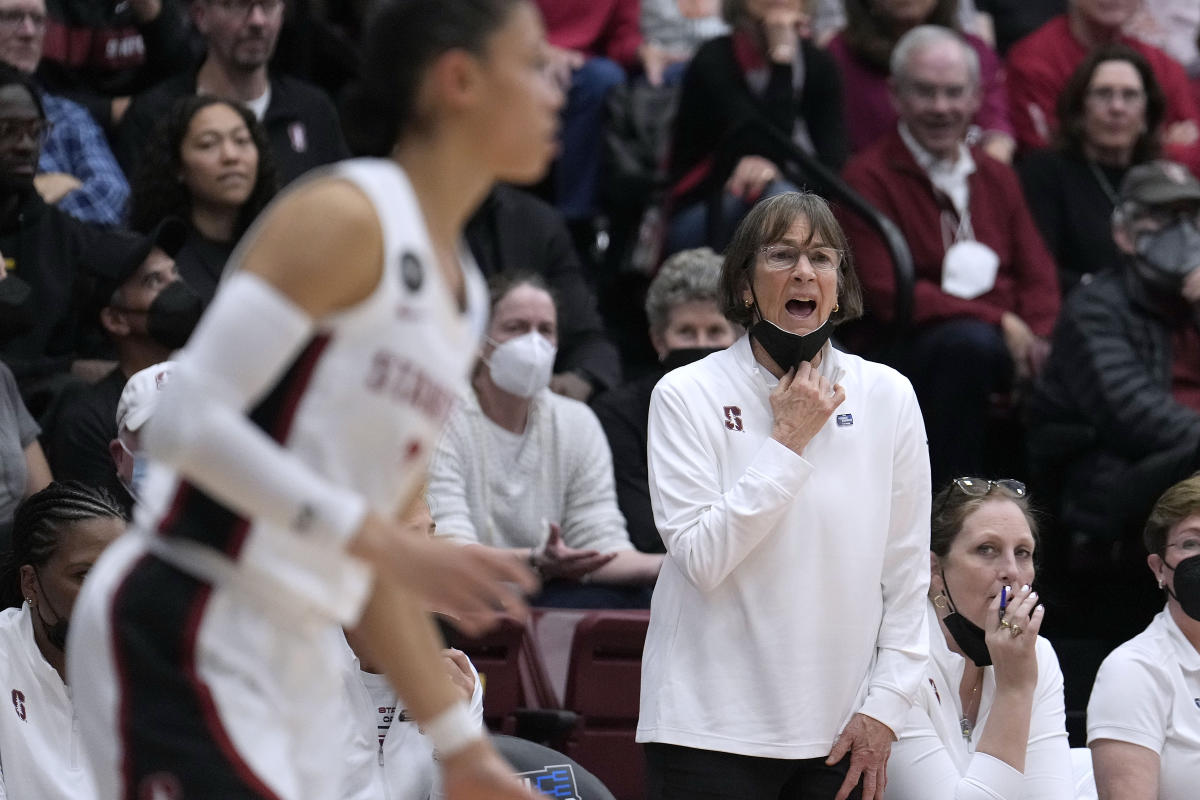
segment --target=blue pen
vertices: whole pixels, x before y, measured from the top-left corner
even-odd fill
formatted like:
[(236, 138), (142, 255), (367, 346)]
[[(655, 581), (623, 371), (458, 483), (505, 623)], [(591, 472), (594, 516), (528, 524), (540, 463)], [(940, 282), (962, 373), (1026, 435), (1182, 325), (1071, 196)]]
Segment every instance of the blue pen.
[(1004, 620), (1007, 603), (1007, 585), (1002, 588), (999, 610), (1000, 619)]

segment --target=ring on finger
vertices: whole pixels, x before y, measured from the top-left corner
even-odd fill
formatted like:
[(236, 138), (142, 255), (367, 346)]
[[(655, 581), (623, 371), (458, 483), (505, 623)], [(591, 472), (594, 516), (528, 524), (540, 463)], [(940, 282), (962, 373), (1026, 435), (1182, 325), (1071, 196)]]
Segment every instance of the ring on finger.
[(999, 622), (999, 625), (1004, 628), (1009, 629), (1013, 627), (1006, 618), (1002, 617)]
[(1009, 625), (1011, 636), (1015, 638), (1023, 633), (1023, 629), (1020, 625), (1016, 624)]

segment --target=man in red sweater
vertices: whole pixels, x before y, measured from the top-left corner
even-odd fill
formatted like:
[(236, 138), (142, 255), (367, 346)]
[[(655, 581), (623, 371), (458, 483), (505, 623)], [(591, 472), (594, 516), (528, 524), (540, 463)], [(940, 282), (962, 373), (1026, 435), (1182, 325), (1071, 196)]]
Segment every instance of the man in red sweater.
[(1074, 70), (1092, 49), (1103, 44), (1118, 42), (1125, 44), (1142, 54), (1150, 64), (1167, 100), (1164, 141), (1169, 156), (1200, 173), (1200, 113), (1187, 76), (1181, 65), (1161, 50), (1123, 33), (1123, 28), (1141, 6), (1141, 0), (1070, 0), (1067, 14), (1056, 17), (1014, 45), (1008, 54), (1008, 86), (1012, 118), (1019, 146), (1026, 150), (1048, 146), (1057, 125), (1056, 105), (1060, 94)]
[(638, 65), (642, 42), (639, 24), (639, 0), (535, 0), (544, 18), (549, 45), (549, 68), (568, 98), (562, 113), (561, 152), (555, 170), (556, 205), (572, 226), (591, 220), (596, 211), (595, 203), (601, 166), (606, 99), (612, 89), (625, 81), (627, 72)]
[[(844, 171), (845, 180), (898, 225), (911, 250), (915, 268), (913, 329), (885, 356), (912, 380), (925, 416), (935, 486), (957, 476), (992, 474), (983, 456), (990, 396), (1036, 374), (1044, 358), (1059, 305), (1056, 268), (1026, 208), (1016, 175), (1008, 166), (965, 144), (966, 131), (981, 99), (977, 55), (954, 31), (924, 25), (909, 32), (897, 43), (892, 60), (892, 94), (900, 119), (897, 129), (852, 159)], [(867, 305), (868, 325), (891, 322), (896, 289), (892, 261), (880, 237), (855, 214), (839, 215), (853, 250)]]

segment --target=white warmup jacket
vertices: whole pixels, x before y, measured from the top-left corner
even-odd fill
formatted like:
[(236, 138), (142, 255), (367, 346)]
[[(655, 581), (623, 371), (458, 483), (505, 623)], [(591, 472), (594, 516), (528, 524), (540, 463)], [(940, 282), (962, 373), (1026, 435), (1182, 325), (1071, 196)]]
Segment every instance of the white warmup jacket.
[(7, 709), (0, 712), (0, 797), (15, 800), (86, 800), (97, 797), (97, 790), (83, 752), (70, 692), (57, 671), (44, 657), (35, 642), (30, 607), (25, 605), (18, 609), (6, 609), (0, 613), (0, 680), (8, 700)]
[(1098, 672), (1087, 709), (1088, 745), (1099, 739), (1110, 739), (1139, 745), (1159, 754), (1160, 761), (1158, 797), (1164, 800), (1195, 797), (1200, 776), (1200, 652), (1189, 642), (1171, 616), (1169, 609), (1164, 608), (1141, 633), (1118, 647), (1104, 660)]
[(668, 374), (656, 387), (651, 402), (648, 445), (650, 488), (655, 520), (669, 552), (655, 590), (643, 665), (638, 739), (761, 757), (804, 759), (829, 755), (834, 740), (854, 713), (861, 712), (899, 731), (923, 676), (928, 650), (924, 607), (928, 584), (930, 481), (927, 441), (917, 400), (908, 381), (894, 370), (826, 347), (818, 370), (830, 378), (842, 369), (846, 399), (799, 456), (771, 437), (773, 417), (768, 394), (778, 381), (755, 361), (747, 336), (733, 346)]
[(976, 724), (969, 743), (962, 735), (960, 721), (963, 716), (959, 692), (966, 660), (949, 649), (931, 604), (927, 610), (931, 655), (928, 672), (887, 764), (887, 800), (1073, 800), (1075, 793), (1072, 760), (1066, 729), (1062, 671), (1050, 641), (1039, 636), (1036, 644), (1037, 682), (1034, 694), (1024, 774), (989, 754), (975, 751), (987, 725), (996, 692), (994, 668), (985, 667)]
[[(416, 722), (408, 719), (401, 701), (382, 675), (362, 671), (357, 656), (346, 646), (344, 677), (349, 707), (353, 715), (354, 732), (346, 759), (349, 781), (343, 794), (344, 800), (444, 800), (440, 772), (431, 740), (422, 734)], [(470, 703), (470, 715), (483, 729), (483, 685), (472, 663), (475, 684)], [(382, 740), (375, 699), (386, 694), (386, 707), (392, 710), (393, 719)]]

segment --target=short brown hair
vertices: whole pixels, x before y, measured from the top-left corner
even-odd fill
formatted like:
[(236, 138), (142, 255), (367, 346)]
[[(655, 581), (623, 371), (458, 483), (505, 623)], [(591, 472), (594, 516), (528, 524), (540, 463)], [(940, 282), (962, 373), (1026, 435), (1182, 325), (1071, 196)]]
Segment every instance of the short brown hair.
[(1011, 501), (1021, 510), (1034, 538), (1036, 553), (1040, 543), (1037, 517), (1032, 508), (1027, 495), (1019, 495), (1001, 484), (992, 484), (988, 493), (984, 495), (970, 495), (958, 488), (952, 480), (934, 496), (931, 511), (930, 550), (940, 558), (945, 558), (962, 529), (966, 519), (988, 501), (1002, 499)]
[(754, 323), (753, 310), (744, 304), (743, 295), (757, 263), (759, 250), (764, 246), (777, 242), (799, 218), (809, 223), (809, 242), (817, 238), (825, 245), (841, 251), (842, 257), (838, 272), (838, 308), (829, 316), (834, 325), (863, 316), (863, 306), (861, 285), (855, 271), (847, 239), (826, 201), (814, 193), (803, 191), (783, 193), (763, 200), (753, 207), (739, 225), (725, 253), (720, 282), (720, 310), (730, 321), (748, 328)]
[(1161, 555), (1165, 550), (1169, 533), (1172, 528), (1187, 517), (1200, 512), (1200, 471), (1168, 488), (1156, 502), (1146, 522), (1143, 532), (1143, 541), (1148, 553)]

